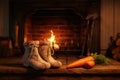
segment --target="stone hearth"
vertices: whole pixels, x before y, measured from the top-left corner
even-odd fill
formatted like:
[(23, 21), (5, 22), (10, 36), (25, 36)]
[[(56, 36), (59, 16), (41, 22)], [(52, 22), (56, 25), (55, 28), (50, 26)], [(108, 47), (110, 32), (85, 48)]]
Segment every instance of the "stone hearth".
[(69, 56), (71, 55), (64, 54), (66, 55), (57, 54), (57, 56), (54, 55), (55, 58), (59, 60), (63, 63), (63, 66), (59, 68), (55, 69), (39, 70), (37, 71), (31, 68), (29, 68), (23, 67), (21, 59), (21, 57), (17, 57), (1, 58), (0, 61), (0, 79), (3, 80), (34, 80), (32, 79), (37, 80), (57, 80), (55, 79), (60, 80), (89, 80), (87, 79), (92, 80), (119, 80), (120, 78), (119, 73), (120, 75), (120, 62), (118, 62), (114, 60), (111, 59), (110, 63), (107, 65), (95, 65), (93, 68), (89, 69), (81, 68), (83, 67), (78, 68), (66, 69), (65, 66), (73, 61), (78, 59), (77, 57), (73, 57), (73, 55)]

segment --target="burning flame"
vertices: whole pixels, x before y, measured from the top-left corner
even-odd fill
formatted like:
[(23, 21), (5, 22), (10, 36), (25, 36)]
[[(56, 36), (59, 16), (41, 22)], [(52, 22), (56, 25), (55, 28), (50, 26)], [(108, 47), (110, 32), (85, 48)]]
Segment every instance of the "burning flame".
[(50, 31), (51, 33), (51, 35), (49, 39), (48, 40), (51, 44), (55, 43), (56, 39), (55, 41), (55, 36), (52, 30)]
[(54, 43), (56, 42), (55, 37), (55, 36), (52, 30), (50, 31), (51, 35), (49, 39), (48, 37), (48, 40), (50, 43), (51, 48), (55, 47), (53, 48), (57, 50), (58, 48), (59, 50), (59, 48), (58, 44)]

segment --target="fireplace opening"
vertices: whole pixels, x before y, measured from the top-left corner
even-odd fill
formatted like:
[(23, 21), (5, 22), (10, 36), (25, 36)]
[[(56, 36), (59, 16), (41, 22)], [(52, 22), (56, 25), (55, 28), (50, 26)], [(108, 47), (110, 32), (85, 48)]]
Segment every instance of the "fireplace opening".
[[(22, 53), (19, 55), (24, 54), (24, 48), (23, 43), (26, 41), (36, 40), (40, 40), (45, 38), (49, 38), (50, 36), (50, 31), (52, 30), (54, 34), (56, 39), (56, 43), (58, 44), (60, 48), (58, 51), (64, 51), (62, 52), (68, 51), (72, 53), (74, 53), (78, 52), (78, 54), (83, 53), (80, 51), (85, 51), (89, 50), (92, 52), (99, 52), (100, 50), (100, 0), (76, 0), (75, 1), (71, 0), (63, 1), (65, 0), (61, 0), (53, 1), (55, 0), (50, 1), (42, 0), (36, 0), (28, 1), (30, 0), (24, 1), (19, 1), (11, 0), (10, 3), (10, 16), (9, 20), (10, 26), (9, 30), (10, 36), (9, 34), (12, 43), (13, 49), (18, 49)], [(92, 40), (90, 40), (88, 33), (91, 34), (91, 25), (94, 25), (94, 29), (92, 32)], [(86, 18), (91, 16), (91, 14), (94, 15), (94, 13), (98, 15), (96, 19)], [(87, 46), (88, 42), (91, 46)], [(87, 48), (90, 47), (90, 49)], [(87, 28), (89, 27), (90, 29)]]
[[(91, 15), (90, 13), (84, 14), (78, 10), (77, 10), (74, 8), (33, 8), (35, 9), (30, 9), (23, 14), (23, 15), (21, 14), (22, 17), (18, 17), (15, 26), (15, 32), (10, 31), (13, 35), (13, 33), (17, 36), (11, 36), (13, 42), (12, 42), (15, 47), (17, 46), (20, 50), (22, 55), (24, 52), (24, 42), (30, 42), (28, 41), (39, 40), (37, 41), (43, 40), (50, 37), (50, 31), (53, 31), (54, 35), (55, 35), (56, 43), (57, 44), (59, 45), (60, 49), (55, 52), (62, 52), (60, 51), (64, 52), (82, 55), (85, 53), (85, 56), (88, 51), (93, 52), (98, 52), (99, 50), (99, 18), (95, 18), (98, 13), (94, 14)], [(94, 27), (94, 30), (91, 29)], [(91, 36), (92, 33), (92, 38)]]
[(56, 43), (58, 44), (60, 48), (59, 51), (81, 51), (84, 44), (86, 33), (85, 33), (87, 25), (87, 20), (82, 17), (81, 15), (70, 9), (56, 10), (51, 10), (47, 9), (49, 10), (38, 10), (33, 13), (26, 18), (24, 26), (24, 31), (25, 29), (24, 36), (24, 42), (28, 41), (37, 40), (42, 40), (46, 38), (50, 37), (50, 31), (52, 30), (54, 34), (56, 39)]

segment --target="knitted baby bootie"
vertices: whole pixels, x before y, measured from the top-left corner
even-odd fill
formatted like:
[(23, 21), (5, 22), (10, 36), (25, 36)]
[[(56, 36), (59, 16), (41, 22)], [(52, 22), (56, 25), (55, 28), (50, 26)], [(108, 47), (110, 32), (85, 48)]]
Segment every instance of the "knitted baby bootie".
[(42, 44), (41, 42), (39, 49), (38, 50), (40, 55), (43, 59), (51, 64), (51, 67), (53, 67), (57, 68), (62, 66), (62, 63), (60, 61), (56, 60), (52, 57), (52, 50), (49, 44), (47, 43), (49, 42), (43, 42)]
[[(50, 68), (50, 63), (47, 62), (41, 58), (41, 56), (39, 55), (39, 53), (38, 53), (39, 42), (38, 41), (31, 41), (30, 43), (28, 43), (29, 44), (27, 48), (29, 48), (28, 51), (26, 51), (26, 53), (27, 55), (24, 54), (24, 56), (23, 56), (23, 63), (26, 66), (26, 63), (27, 63), (27, 66), (33, 67), (34, 69), (39, 70), (39, 69), (47, 69)], [(24, 59), (27, 58), (27, 59)], [(27, 52), (29, 52), (27, 53)], [(26, 57), (25, 57), (26, 56)], [(25, 61), (26, 60), (26, 61)]]

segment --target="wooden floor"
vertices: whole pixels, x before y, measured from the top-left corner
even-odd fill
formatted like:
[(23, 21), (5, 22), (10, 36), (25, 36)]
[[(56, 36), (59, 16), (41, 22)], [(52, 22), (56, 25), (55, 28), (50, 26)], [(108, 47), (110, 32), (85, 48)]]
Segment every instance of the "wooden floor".
[(55, 79), (60, 80), (89, 80), (87, 79), (92, 80), (120, 80), (120, 76), (119, 78), (120, 72), (120, 62), (118, 62), (114, 60), (111, 59), (110, 63), (107, 65), (96, 65), (91, 69), (86, 69), (81, 67), (79, 68), (66, 69), (65, 66), (70, 63), (74, 61), (79, 59), (80, 56), (76, 55), (72, 55), (65, 53), (67, 54), (59, 53), (60, 54), (55, 53), (57, 54), (53, 55), (54, 58), (61, 61), (63, 64), (63, 66), (57, 69), (50, 69), (37, 71), (31, 68), (27, 68), (22, 65), (22, 56), (15, 57), (1, 58), (0, 59), (0, 80), (57, 80)]

